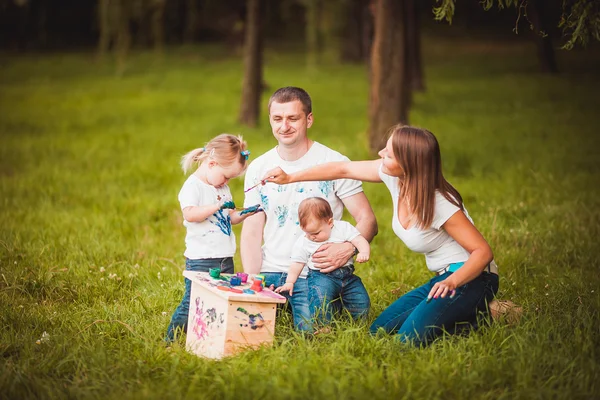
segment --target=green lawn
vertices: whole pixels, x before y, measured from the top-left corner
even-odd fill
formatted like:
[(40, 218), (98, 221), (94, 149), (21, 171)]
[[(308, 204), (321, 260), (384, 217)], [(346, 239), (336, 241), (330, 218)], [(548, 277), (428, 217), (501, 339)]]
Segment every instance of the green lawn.
[[(222, 132), (241, 133), (248, 140), (253, 158), (275, 145), (264, 113), (260, 129), (248, 129), (236, 123), (241, 83), (241, 62), (214, 47), (171, 49), (162, 63), (156, 63), (150, 54), (134, 54), (124, 77), (115, 78), (111, 64), (95, 65), (90, 54), (5, 57), (0, 72), (0, 398), (354, 398), (358, 399), (437, 398), (600, 398), (600, 289), (598, 239), (600, 232), (600, 143), (599, 126), (600, 56), (592, 51), (558, 53), (562, 76), (538, 75), (533, 47), (508, 43), (448, 42), (437, 39), (425, 42), (427, 92), (416, 96), (411, 123), (433, 130), (441, 144), (446, 176), (461, 192), (471, 216), (492, 246), (501, 271), (500, 294), (524, 307), (523, 319), (516, 325), (499, 323), (466, 337), (450, 337), (422, 350), (404, 347), (391, 337), (369, 337), (366, 326), (341, 321), (333, 333), (310, 340), (294, 334), (289, 314), (280, 312), (274, 346), (216, 362), (189, 355), (181, 342), (168, 351), (161, 341), (169, 319), (183, 291), (182, 279), (184, 230), (176, 196), (185, 178), (177, 165), (182, 154)], [(309, 135), (356, 160), (369, 157), (366, 138), (368, 85), (364, 68), (327, 61), (318, 71), (306, 71), (302, 56), (272, 50), (267, 53), (265, 77), (271, 92), (282, 85), (304, 86), (313, 97), (315, 121)], [(374, 239), (371, 262), (358, 268), (374, 303), (369, 322), (399, 295), (428, 279), (423, 257), (410, 253), (391, 231), (391, 198), (383, 185), (365, 184), (365, 190), (379, 218), (379, 235)], [(243, 202), (243, 183), (241, 178), (230, 183), (237, 203)]]

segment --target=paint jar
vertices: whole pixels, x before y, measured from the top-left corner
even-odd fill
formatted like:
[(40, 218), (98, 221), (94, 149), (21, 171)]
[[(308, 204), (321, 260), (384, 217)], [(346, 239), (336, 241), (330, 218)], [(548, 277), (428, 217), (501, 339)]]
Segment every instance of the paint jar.
[(219, 269), (221, 268), (210, 268), (209, 271), (209, 275), (213, 278), (219, 278), (221, 270)]
[(246, 283), (248, 278), (248, 274), (241, 272), (239, 272), (235, 275), (240, 278), (242, 283)]
[(264, 289), (265, 285), (265, 276), (263, 275), (256, 275), (256, 278), (260, 278), (261, 280), (261, 285)]
[(260, 277), (256, 276), (255, 277), (253, 283), (253, 284), (250, 289), (256, 292), (258, 292), (262, 291), (262, 280)]
[(241, 285), (241, 278), (237, 276), (232, 276), (229, 281), (232, 286), (237, 286)]

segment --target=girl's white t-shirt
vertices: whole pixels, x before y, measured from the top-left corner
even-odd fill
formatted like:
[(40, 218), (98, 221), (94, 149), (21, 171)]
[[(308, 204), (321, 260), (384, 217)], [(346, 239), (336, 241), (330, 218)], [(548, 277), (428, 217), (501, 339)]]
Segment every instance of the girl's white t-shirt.
[[(394, 209), (392, 226), (394, 232), (407, 246), (411, 250), (425, 255), (427, 267), (431, 271), (436, 272), (445, 268), (450, 264), (461, 262), (466, 262), (470, 254), (442, 228), (445, 222), (461, 209), (449, 201), (440, 193), (436, 191), (434, 217), (431, 227), (424, 229), (417, 228), (414, 224), (406, 230), (400, 223), (398, 217), (398, 201), (400, 192), (399, 183), (399, 178), (385, 174), (380, 167), (379, 175), (391, 193)], [(497, 273), (497, 267), (492, 260), (492, 271)], [(473, 222), (465, 207), (464, 212), (467, 218)]]
[[(230, 219), (230, 209), (224, 209), (216, 212), (201, 222), (189, 222), (184, 219), (183, 224), (187, 230), (185, 241), (186, 247), (184, 254), (188, 259), (199, 259), (233, 257), (236, 250), (236, 242)], [(191, 175), (185, 182), (179, 193), (178, 197), (182, 211), (185, 207), (209, 205), (232, 200), (231, 192), (227, 185), (217, 188), (202, 182), (196, 175)]]
[[(360, 235), (360, 233), (353, 225), (346, 221), (335, 221), (329, 238), (322, 242), (315, 242), (307, 238), (305, 234), (298, 237), (292, 249), (291, 261), (302, 263), (310, 269), (316, 269), (312, 260), (312, 256), (320, 247), (326, 243), (342, 243), (347, 241), (351, 241)], [(353, 259), (351, 258), (345, 266), (353, 264)]]

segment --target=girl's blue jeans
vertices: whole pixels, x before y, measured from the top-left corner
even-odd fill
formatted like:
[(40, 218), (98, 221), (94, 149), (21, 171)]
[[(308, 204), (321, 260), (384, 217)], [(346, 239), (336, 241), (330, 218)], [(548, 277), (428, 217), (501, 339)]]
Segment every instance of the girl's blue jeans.
[(371, 325), (370, 332), (374, 335), (380, 328), (389, 333), (397, 333), (399, 338), (403, 342), (411, 342), (417, 346), (428, 345), (436, 338), (446, 332), (451, 334), (476, 327), (478, 315), (489, 315), (488, 305), (493, 299), (498, 290), (499, 284), (498, 274), (483, 272), (480, 276), (456, 289), (456, 295), (452, 298), (448, 297), (432, 299), (427, 303), (427, 296), (436, 282), (443, 281), (453, 273), (449, 271), (441, 275), (437, 275), (425, 284), (407, 293), (398, 299), (382, 312)]
[(370, 298), (360, 278), (354, 274), (354, 266), (345, 266), (328, 273), (322, 273), (319, 271), (309, 270), (307, 281), (308, 281), (310, 310), (313, 321), (319, 324), (327, 324), (332, 319), (333, 314), (343, 309), (347, 310), (355, 320), (366, 316), (370, 307)]
[[(174, 341), (176, 330), (187, 332), (187, 326), (189, 310), (189, 306), (191, 291), (191, 281), (185, 277), (185, 291), (181, 302), (173, 313), (169, 326), (168, 325), (165, 341), (170, 342)], [(234, 267), (233, 258), (229, 257), (225, 258), (199, 259), (186, 259), (186, 270), (190, 271), (209, 272), (209, 268), (220, 268), (222, 273), (234, 273)]]

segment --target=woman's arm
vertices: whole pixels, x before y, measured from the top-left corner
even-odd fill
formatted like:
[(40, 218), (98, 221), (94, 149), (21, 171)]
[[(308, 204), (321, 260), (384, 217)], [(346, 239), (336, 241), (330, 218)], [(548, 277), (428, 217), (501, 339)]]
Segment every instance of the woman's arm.
[(365, 161), (332, 162), (322, 164), (294, 173), (288, 175), (279, 167), (268, 171), (263, 178), (261, 182), (273, 182), (281, 185), (301, 181), (321, 181), (339, 179), (353, 179), (368, 182), (382, 182), (378, 171), (381, 163), (381, 159)]
[(469, 282), (479, 276), (487, 265), (493, 260), (493, 254), (491, 248), (481, 234), (462, 211), (458, 211), (447, 220), (442, 226), (451, 237), (467, 251), (471, 254), (463, 266), (443, 281), (436, 283), (429, 293), (429, 298), (445, 297), (449, 292), (452, 297), (455, 289)]

